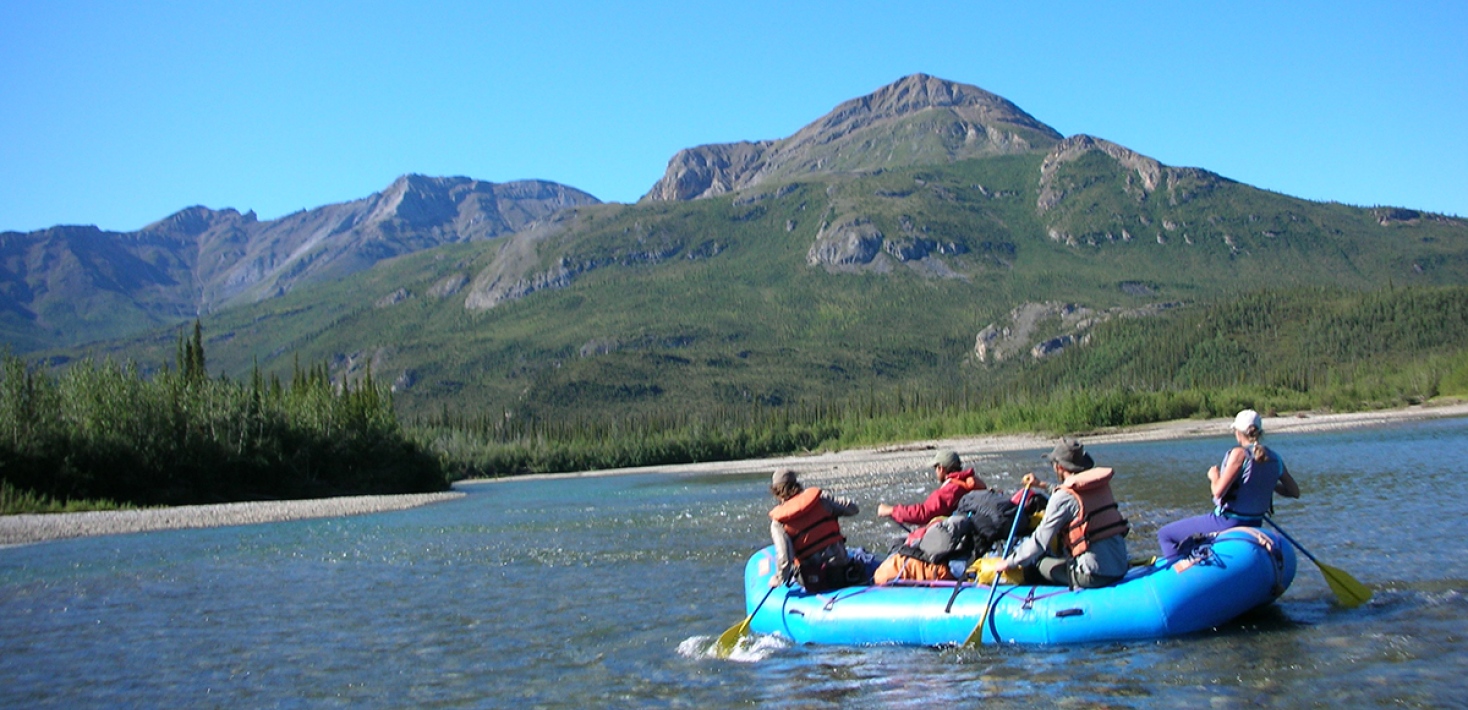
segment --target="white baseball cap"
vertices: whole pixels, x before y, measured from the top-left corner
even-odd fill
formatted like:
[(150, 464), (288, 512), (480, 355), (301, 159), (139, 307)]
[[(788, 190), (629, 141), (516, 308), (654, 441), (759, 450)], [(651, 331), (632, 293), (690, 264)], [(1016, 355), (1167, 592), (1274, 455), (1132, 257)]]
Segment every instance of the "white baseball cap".
[(1250, 409), (1246, 409), (1237, 414), (1232, 424), (1232, 429), (1242, 432), (1248, 432), (1251, 427), (1255, 427), (1258, 431), (1263, 432), (1261, 416), (1254, 410)]

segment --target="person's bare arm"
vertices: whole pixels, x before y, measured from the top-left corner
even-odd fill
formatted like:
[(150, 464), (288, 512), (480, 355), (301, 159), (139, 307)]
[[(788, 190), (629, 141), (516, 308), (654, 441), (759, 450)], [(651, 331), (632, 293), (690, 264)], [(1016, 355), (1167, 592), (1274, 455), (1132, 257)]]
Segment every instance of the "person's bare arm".
[(1241, 447), (1234, 447), (1227, 456), (1222, 471), (1216, 466), (1210, 468), (1208, 474), (1211, 484), (1211, 494), (1215, 503), (1221, 502), (1224, 495), (1229, 491), (1242, 471), (1242, 466), (1246, 451)]

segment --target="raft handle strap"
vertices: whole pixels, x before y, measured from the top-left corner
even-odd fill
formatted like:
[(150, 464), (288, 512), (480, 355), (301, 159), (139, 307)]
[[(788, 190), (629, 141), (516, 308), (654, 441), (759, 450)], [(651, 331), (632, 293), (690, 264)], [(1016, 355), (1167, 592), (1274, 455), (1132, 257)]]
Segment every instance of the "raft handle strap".
[(1021, 608), (1028, 611), (1028, 610), (1032, 609), (1033, 603), (1036, 599), (1036, 595), (1037, 587), (1031, 586), (1025, 599), (1021, 606)]
[[(1038, 585), (1028, 587), (1027, 595), (1021, 607), (1026, 610), (1031, 610), (1034, 602), (1058, 595), (1072, 593), (1072, 590), (1067, 588), (1048, 585)], [(1042, 594), (1036, 594), (1042, 588), (1046, 588), (1055, 590)]]

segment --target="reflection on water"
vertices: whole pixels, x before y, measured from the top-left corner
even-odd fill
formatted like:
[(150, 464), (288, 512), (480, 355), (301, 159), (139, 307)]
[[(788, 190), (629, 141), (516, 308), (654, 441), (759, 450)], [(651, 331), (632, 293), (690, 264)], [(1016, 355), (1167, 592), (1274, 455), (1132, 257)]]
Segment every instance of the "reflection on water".
[[(1277, 519), (1317, 556), (1375, 588), (1376, 598), (1360, 610), (1341, 610), (1314, 566), (1302, 558), (1295, 584), (1280, 603), (1213, 633), (1178, 639), (1090, 647), (946, 649), (797, 647), (760, 637), (733, 660), (711, 659), (705, 651), (719, 633), (744, 617), (740, 578), (747, 555), (767, 543), (767, 477), (648, 475), (470, 485), (463, 500), (385, 515), (76, 540), (0, 550), (0, 706), (430, 706), (913, 707), (938, 702), (1005, 707), (1059, 704), (1146, 707), (1452, 706), (1463, 703), (1468, 652), (1468, 607), (1462, 595), (1468, 550), (1456, 533), (1465, 513), (1468, 419), (1272, 438), (1305, 491), (1304, 499), (1278, 503)], [(1129, 540), (1134, 556), (1154, 552), (1158, 525), (1207, 508), (1206, 468), (1220, 459), (1231, 439), (1092, 446), (1097, 462), (1118, 468), (1117, 490), (1136, 529)], [(883, 551), (900, 531), (870, 515), (879, 500), (912, 500), (928, 491), (927, 471), (835, 478), (830, 472), (808, 472), (809, 482), (832, 486), (862, 502), (867, 514), (845, 526), (852, 543)], [(994, 486), (1012, 489), (1023, 473), (1040, 467), (1037, 451), (974, 458), (979, 471)]]

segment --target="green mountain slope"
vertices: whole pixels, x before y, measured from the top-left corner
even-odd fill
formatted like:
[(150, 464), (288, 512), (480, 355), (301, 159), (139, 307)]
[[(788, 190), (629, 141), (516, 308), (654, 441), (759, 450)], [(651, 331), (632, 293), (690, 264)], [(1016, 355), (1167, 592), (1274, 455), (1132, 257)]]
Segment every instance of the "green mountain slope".
[[(244, 377), (252, 366), (287, 375), (295, 362), (328, 363), (335, 378), (373, 377), (393, 384), (396, 404), (406, 415), (461, 413), (501, 423), (713, 419), (763, 406), (813, 407), (898, 396), (971, 400), (1028, 380), (1073, 388), (1077, 380), (1046, 374), (1123, 320), (1187, 313), (1189, 304), (1219, 304), (1279, 288), (1365, 292), (1399, 286), (1468, 285), (1468, 222), (1399, 208), (1368, 209), (1309, 202), (1260, 190), (1200, 169), (1167, 166), (1114, 143), (1084, 135), (1065, 138), (1003, 99), (975, 88), (916, 74), (840, 106), (787, 139), (697, 147), (676, 155), (662, 181), (637, 205), (578, 203), (522, 222), (518, 231), (498, 239), (401, 249), (372, 267), (332, 280), (299, 283), (283, 295), (218, 311), (204, 318), (210, 369)], [(176, 330), (91, 347), (89, 352), (148, 364), (173, 362)], [(1125, 388), (1126, 350), (1099, 348), (1085, 370), (1090, 381)], [(1207, 357), (1145, 367), (1151, 388), (1181, 386), (1177, 368), (1204, 368)], [(1195, 340), (1168, 329), (1169, 345), (1136, 345), (1136, 352), (1183, 352), (1216, 336), (1200, 332)]]
[[(451, 411), (544, 421), (709, 413), (752, 406), (847, 400), (868, 393), (970, 391), (997, 386), (1004, 379), (974, 354), (979, 337), (990, 325), (1013, 330), (1014, 310), (1024, 304), (1076, 304), (1095, 321), (1164, 304), (1215, 301), (1272, 288), (1322, 286), (1363, 291), (1397, 285), (1467, 284), (1468, 224), (1400, 210), (1372, 210), (1302, 201), (1242, 185), (1202, 171), (1169, 169), (1084, 136), (1048, 150), (857, 175), (816, 175), (705, 200), (579, 207), (504, 240), (446, 246), (390, 260), (369, 271), (204, 319), (211, 368), (242, 377), (252, 365), (286, 373), (294, 360), (328, 362), (339, 377), (372, 371), (378, 380), (395, 382), (397, 406), (409, 415)], [(147, 363), (170, 361), (175, 333), (94, 350)], [(1081, 339), (1092, 324), (1066, 320), (1061, 309), (1041, 312), (1024, 345), (1068, 335)]]

